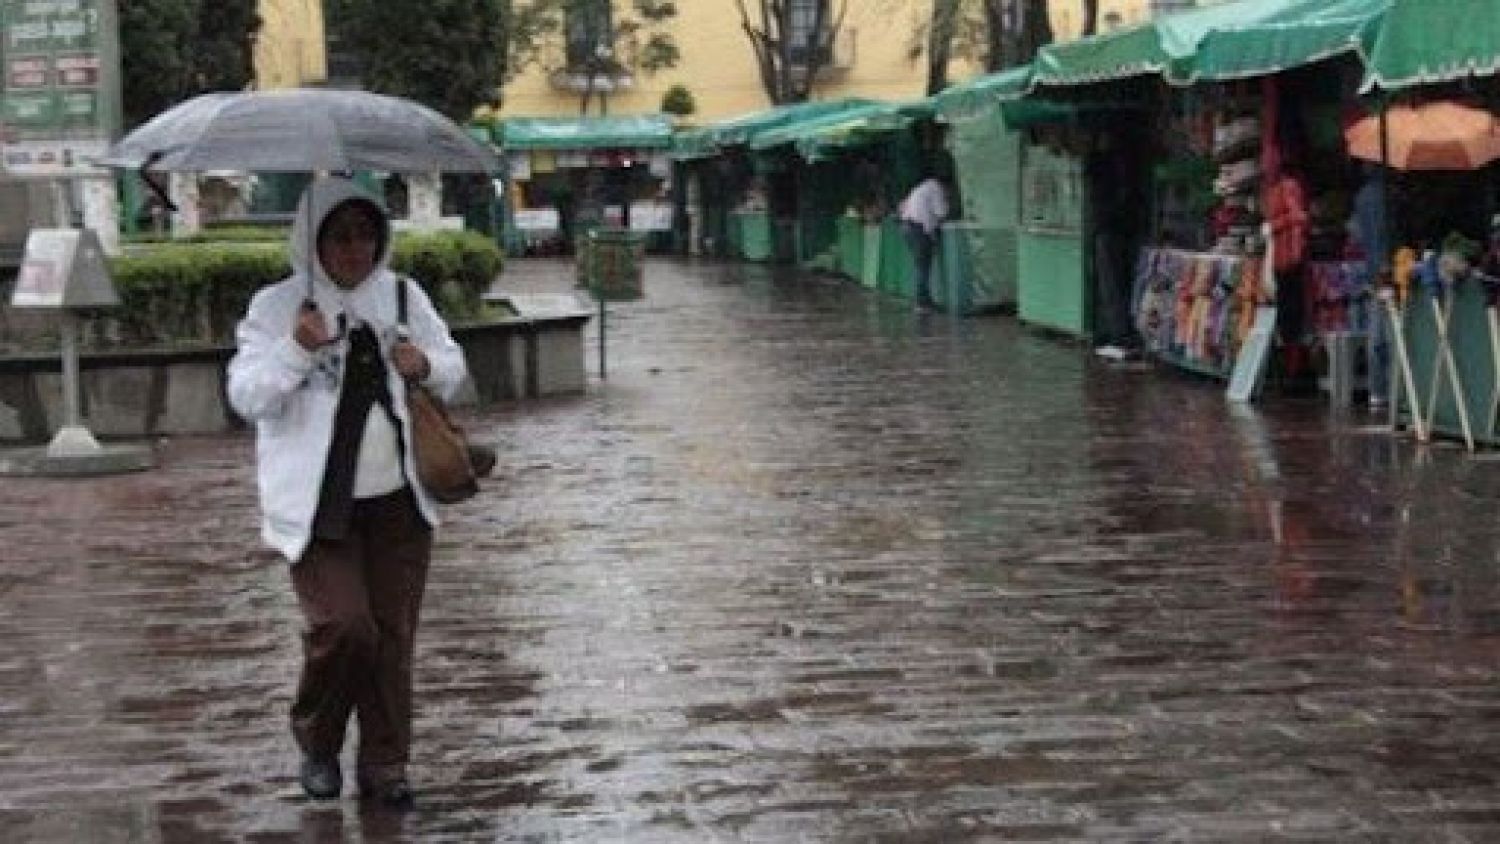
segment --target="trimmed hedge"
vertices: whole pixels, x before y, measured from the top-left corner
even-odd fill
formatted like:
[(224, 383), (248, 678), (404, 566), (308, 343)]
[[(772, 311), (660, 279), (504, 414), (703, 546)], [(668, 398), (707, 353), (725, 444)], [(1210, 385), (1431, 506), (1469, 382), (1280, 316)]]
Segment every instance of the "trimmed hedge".
[(264, 226), (238, 225), (215, 228), (211, 227), (191, 235), (175, 236), (169, 232), (149, 232), (123, 236), (122, 242), (129, 245), (145, 244), (150, 245), (228, 243), (285, 243), (289, 236), (290, 228), (284, 225)]
[[(290, 274), (287, 246), (283, 243), (228, 242), (150, 246), (110, 261), (110, 265), (123, 307), (105, 312), (100, 319), (91, 321), (90, 348), (130, 348), (233, 344), (233, 331), (255, 291)], [(483, 312), (483, 295), (503, 267), (500, 249), (489, 238), (474, 232), (440, 232), (427, 234), (397, 233), (393, 246), (392, 268), (419, 281), (448, 322), (461, 323), (478, 318)]]

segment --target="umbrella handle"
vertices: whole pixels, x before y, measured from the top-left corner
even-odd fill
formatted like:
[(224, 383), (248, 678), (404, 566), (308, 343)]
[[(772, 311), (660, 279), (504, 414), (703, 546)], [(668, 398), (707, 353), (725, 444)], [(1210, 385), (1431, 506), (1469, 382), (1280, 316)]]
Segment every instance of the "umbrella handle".
[(165, 155), (164, 150), (151, 153), (137, 170), (139, 177), (163, 204), (168, 211), (175, 213), (181, 209), (172, 201), (168, 191), (148, 172), (149, 168)]

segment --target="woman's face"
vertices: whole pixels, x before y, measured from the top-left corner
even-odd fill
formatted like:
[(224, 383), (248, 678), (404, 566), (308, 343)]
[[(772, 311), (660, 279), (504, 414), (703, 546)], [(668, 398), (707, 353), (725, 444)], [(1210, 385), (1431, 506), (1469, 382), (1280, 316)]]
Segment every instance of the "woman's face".
[(378, 259), (382, 233), (380, 224), (356, 204), (345, 203), (334, 210), (321, 227), (317, 242), (318, 258), (325, 272), (341, 288), (352, 289), (364, 281), (375, 268)]

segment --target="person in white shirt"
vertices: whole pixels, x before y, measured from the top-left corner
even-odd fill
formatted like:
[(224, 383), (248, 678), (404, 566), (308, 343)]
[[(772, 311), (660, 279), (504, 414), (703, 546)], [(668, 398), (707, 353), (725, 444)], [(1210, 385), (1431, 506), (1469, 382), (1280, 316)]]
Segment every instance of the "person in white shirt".
[(949, 212), (947, 193), (944, 182), (930, 169), (900, 203), (898, 215), (914, 264), (914, 288), (913, 299), (919, 308), (933, 309), (937, 307), (928, 284), (942, 222), (947, 219)]
[[(436, 504), (417, 478), (406, 390), (408, 380), (421, 382), (440, 396), (451, 397), (466, 376), (464, 356), (421, 288), (389, 270), (391, 236), (388, 217), (376, 200), (343, 178), (314, 180), (299, 206), (291, 238), (292, 276), (257, 293), (237, 330), (238, 352), (229, 364), (228, 395), (233, 408), (257, 429), (257, 471), (264, 540), (291, 561), (291, 579), (306, 623), (303, 668), (291, 710), (292, 732), (302, 752), (300, 783), (310, 798), (324, 800), (339, 797), (343, 783), (338, 760), (351, 713), (359, 718), (358, 777), (361, 795), (400, 810), (414, 803), (406, 772), (411, 736), (413, 646), (437, 517)], [(407, 284), (407, 340), (398, 333), (398, 284)]]

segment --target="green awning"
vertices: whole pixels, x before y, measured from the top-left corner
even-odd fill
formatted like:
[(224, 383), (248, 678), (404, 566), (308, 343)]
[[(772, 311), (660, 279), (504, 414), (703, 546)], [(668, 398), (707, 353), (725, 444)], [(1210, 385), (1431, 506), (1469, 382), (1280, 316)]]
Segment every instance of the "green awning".
[(680, 134), (673, 145), (673, 156), (682, 159), (711, 157), (726, 147), (746, 145), (757, 135), (787, 125), (868, 105), (872, 101), (852, 98), (832, 101), (820, 101), (781, 106), (749, 114)]
[(1344, 53), (1366, 51), (1393, 0), (1304, 0), (1297, 5), (1271, 13), (1257, 21), (1212, 30), (1204, 36), (1188, 66), (1187, 78), (1173, 81), (1204, 79), (1223, 80), (1263, 75), (1316, 62)]
[(982, 76), (951, 86), (931, 98), (934, 110), (942, 119), (950, 119), (957, 116), (978, 112), (997, 102), (1014, 99), (1023, 95), (1030, 89), (1033, 73), (1030, 64)]
[(1171, 81), (1192, 78), (1192, 65), (1201, 43), (1210, 33), (1245, 27), (1294, 15), (1320, 0), (1239, 0), (1163, 16), (1131, 28), (1075, 41), (1048, 45), (1040, 50), (1034, 63), (1036, 84), (1062, 86), (1085, 84), (1159, 73)]
[(904, 103), (865, 102), (844, 110), (815, 116), (756, 133), (749, 145), (751, 149), (759, 151), (792, 144), (802, 157), (810, 161), (826, 157), (835, 150), (871, 142), (886, 134), (904, 129), (913, 122), (931, 117), (933, 111), (929, 100), (920, 100)]
[(670, 119), (663, 115), (636, 115), (613, 117), (557, 117), (509, 118), (498, 124), (495, 133), (496, 142), (505, 150), (581, 150), (627, 148), (665, 149), (672, 145), (673, 128)]
[(1366, 75), (1361, 90), (1368, 91), (1376, 88), (1395, 90), (1474, 76), (1493, 76), (1500, 67), (1500, 4), (1493, 0), (1394, 0), (1365, 59)]

